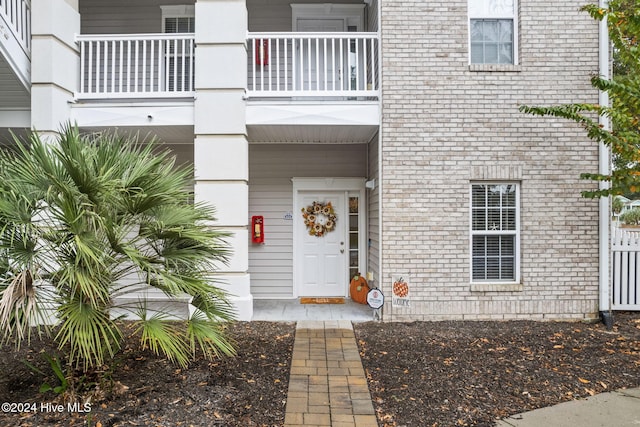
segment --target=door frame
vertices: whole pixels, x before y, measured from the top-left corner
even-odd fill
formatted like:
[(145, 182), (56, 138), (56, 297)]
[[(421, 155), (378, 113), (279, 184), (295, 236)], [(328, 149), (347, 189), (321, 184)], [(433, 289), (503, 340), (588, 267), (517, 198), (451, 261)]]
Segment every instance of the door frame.
[[(298, 201), (298, 193), (311, 191), (326, 192), (332, 191), (339, 192), (343, 191), (347, 193), (346, 202), (342, 212), (338, 214), (338, 223), (345, 228), (345, 239), (348, 239), (348, 230), (346, 221), (348, 221), (348, 196), (357, 195), (359, 199), (358, 220), (359, 239), (358, 244), (358, 251), (359, 265), (362, 271), (367, 271), (367, 251), (366, 240), (367, 232), (366, 228), (367, 208), (365, 185), (366, 178), (346, 178), (340, 177), (308, 178), (292, 177), (293, 187), (293, 288), (294, 298), (299, 298), (302, 284), (298, 282), (301, 265), (301, 252), (302, 238), (305, 228), (301, 213), (302, 207)], [(344, 252), (344, 268), (345, 282), (344, 297), (348, 297), (349, 289), (349, 250)]]
[(349, 26), (356, 26), (358, 32), (364, 31), (364, 12), (365, 4), (341, 4), (324, 3), (320, 4), (291, 4), (292, 12), (292, 31), (297, 33), (297, 23), (299, 19), (342, 19), (344, 22), (344, 31), (347, 31)]

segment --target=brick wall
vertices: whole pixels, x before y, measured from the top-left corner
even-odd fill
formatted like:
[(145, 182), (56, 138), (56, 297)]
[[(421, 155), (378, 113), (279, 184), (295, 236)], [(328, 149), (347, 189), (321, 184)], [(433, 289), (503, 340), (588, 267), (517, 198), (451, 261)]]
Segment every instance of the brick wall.
[[(402, 273), (411, 281), (409, 308), (392, 307), (388, 298), (384, 314), (386, 320), (556, 318), (592, 318), (598, 315), (598, 202), (580, 197), (580, 191), (595, 188), (593, 183), (579, 179), (580, 173), (598, 171), (598, 148), (577, 125), (558, 119), (529, 116), (518, 112), (518, 105), (548, 105), (571, 102), (598, 102), (597, 93), (590, 85), (590, 77), (598, 71), (598, 42), (597, 23), (579, 9), (585, 1), (519, 1), (519, 64), (514, 67), (476, 67), (468, 65), (468, 21), (466, 1), (385, 0), (381, 5), (383, 115), (381, 136), (382, 288), (391, 297), (391, 275)], [(471, 180), (509, 180), (521, 183), (521, 285), (488, 291), (470, 289), (469, 206)]]

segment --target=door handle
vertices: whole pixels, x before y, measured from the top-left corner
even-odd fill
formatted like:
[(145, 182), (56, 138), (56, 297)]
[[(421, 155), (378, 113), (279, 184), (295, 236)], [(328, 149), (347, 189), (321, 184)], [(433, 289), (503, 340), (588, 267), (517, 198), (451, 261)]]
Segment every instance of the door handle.
[(344, 253), (344, 249), (341, 249), (340, 252), (342, 255)]

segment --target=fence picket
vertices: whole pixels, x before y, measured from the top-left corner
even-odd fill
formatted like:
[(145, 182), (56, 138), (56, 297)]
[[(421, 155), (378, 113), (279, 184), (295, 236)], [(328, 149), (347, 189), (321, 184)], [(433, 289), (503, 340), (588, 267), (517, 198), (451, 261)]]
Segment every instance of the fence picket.
[(640, 310), (640, 302), (639, 298), (640, 292), (640, 252), (640, 232), (632, 232), (618, 228), (614, 228), (611, 233), (612, 237), (611, 247), (612, 273), (612, 309), (617, 310)]

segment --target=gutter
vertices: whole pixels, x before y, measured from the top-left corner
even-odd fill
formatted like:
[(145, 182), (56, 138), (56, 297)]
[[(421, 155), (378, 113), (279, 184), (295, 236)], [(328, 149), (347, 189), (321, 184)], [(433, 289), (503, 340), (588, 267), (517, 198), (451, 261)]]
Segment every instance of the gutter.
[[(601, 318), (609, 330), (613, 325), (611, 280), (610, 275), (610, 203), (611, 197), (599, 197), (599, 307)], [(609, 79), (611, 74), (610, 69), (610, 53), (607, 20), (603, 19), (599, 23), (599, 73), (602, 78)], [(599, 146), (599, 174), (608, 175), (611, 171), (611, 157), (609, 148), (602, 141)], [(599, 106), (609, 106), (609, 97), (607, 92), (599, 91)], [(599, 118), (599, 123), (607, 130), (611, 129), (610, 120), (602, 114)], [(599, 0), (599, 7), (604, 8), (608, 7), (608, 0)], [(609, 188), (609, 183), (600, 181), (599, 186), (601, 190)]]

